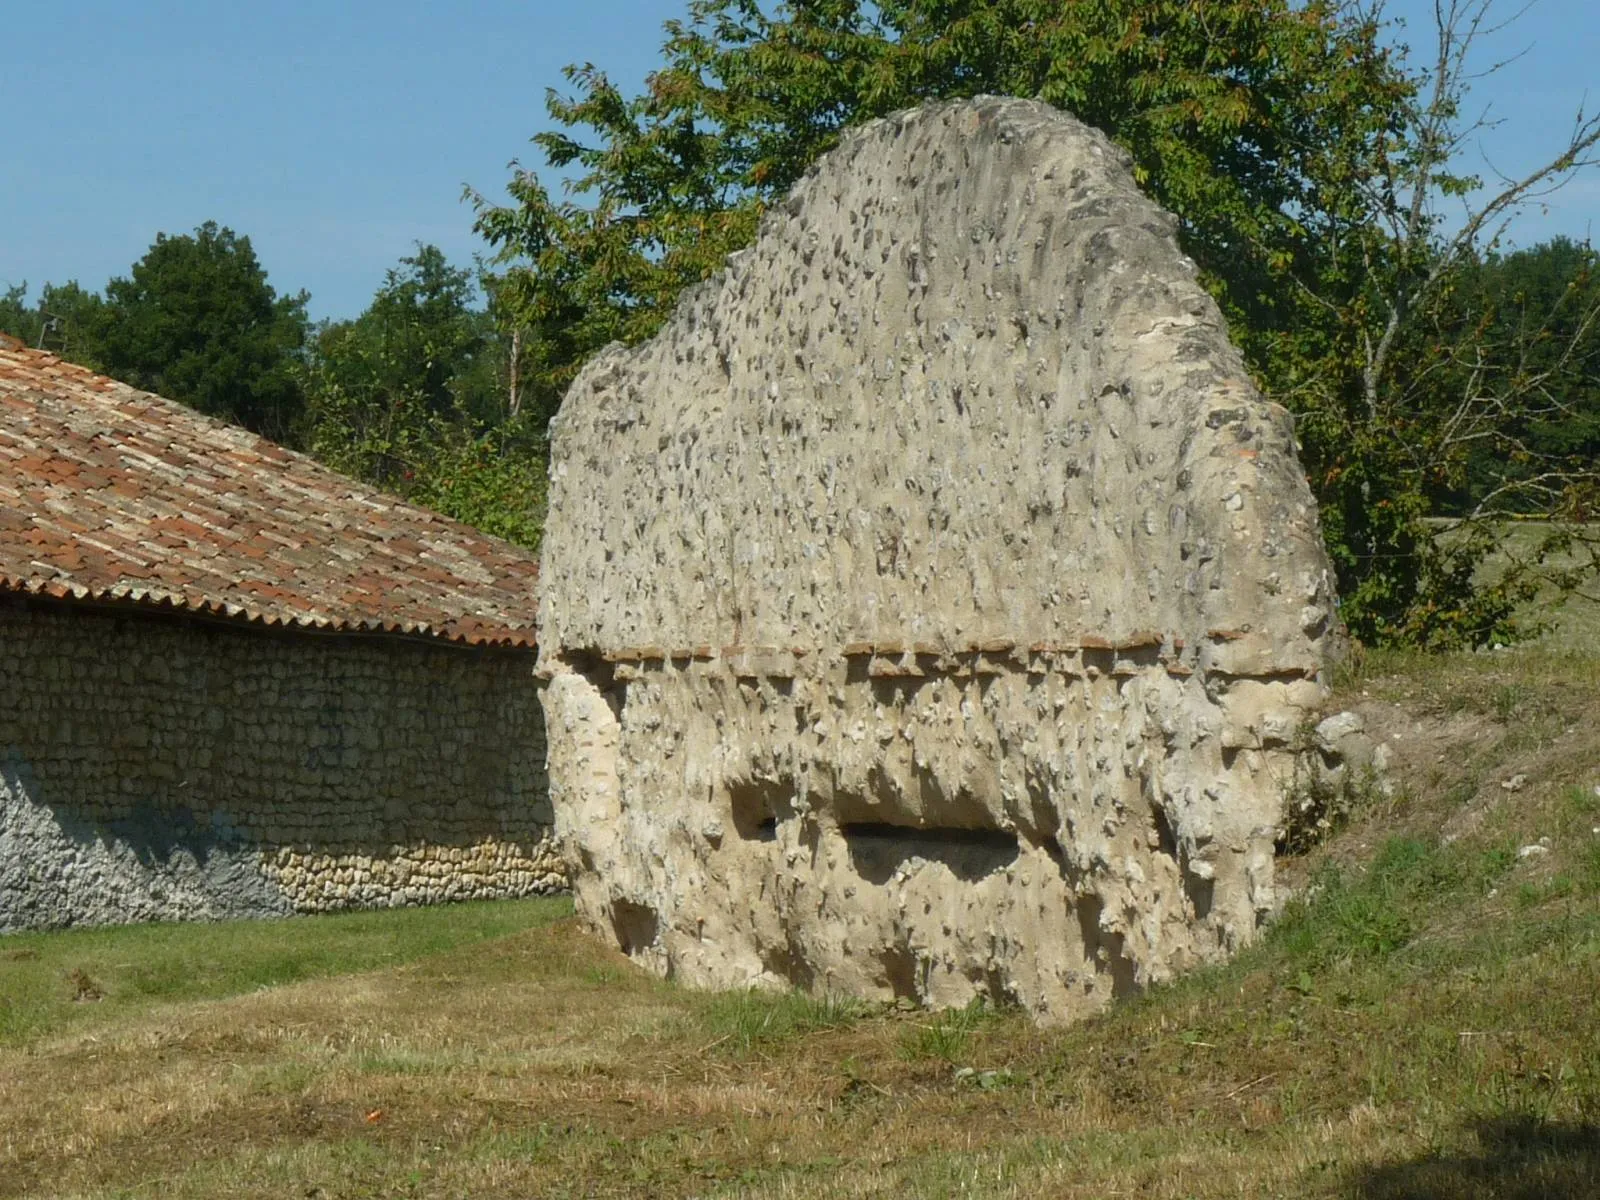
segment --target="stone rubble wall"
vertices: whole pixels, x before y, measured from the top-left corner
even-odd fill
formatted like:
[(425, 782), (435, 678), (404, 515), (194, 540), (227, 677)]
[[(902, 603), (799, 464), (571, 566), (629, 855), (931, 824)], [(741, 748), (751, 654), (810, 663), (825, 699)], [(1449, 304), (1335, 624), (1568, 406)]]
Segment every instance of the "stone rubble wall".
[(1273, 906), (1273, 840), (1296, 732), (1324, 699), (1323, 657), (1336, 630), (1331, 575), (1287, 414), (1258, 395), (1168, 217), (1136, 189), (1127, 156), (1099, 134), (1043, 104), (988, 98), (907, 112), (852, 131), (765, 221), (756, 244), (685, 300), (653, 341), (601, 353), (575, 381), (553, 426), (552, 492), (541, 574), (540, 645), (553, 803), (581, 915), (640, 961), (697, 985), (783, 984), (955, 1006), (981, 994), (1062, 1021), (1246, 943)]
[(470, 650), (396, 638), (264, 633), (175, 617), (113, 614), (70, 604), (9, 600), (0, 608), (0, 931), (147, 920), (232, 918), (533, 895), (566, 887), (545, 784), (543, 724), (527, 652)]

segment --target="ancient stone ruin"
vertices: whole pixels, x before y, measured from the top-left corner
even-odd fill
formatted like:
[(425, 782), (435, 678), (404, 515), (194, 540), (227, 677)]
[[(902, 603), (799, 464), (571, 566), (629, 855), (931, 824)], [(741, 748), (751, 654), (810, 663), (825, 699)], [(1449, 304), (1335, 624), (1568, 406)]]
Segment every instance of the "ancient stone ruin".
[(724, 274), (691, 293), (654, 341), (602, 353), (574, 383), (555, 426), (551, 514), (542, 561), (540, 646), (552, 797), (581, 913), (638, 960), (695, 985), (794, 983), (812, 989), (957, 1006), (980, 994), (1062, 1021), (1242, 945), (1273, 908), (1273, 836), (1297, 732), (1323, 697), (1324, 649), (1334, 627), (1330, 572), (1286, 413), (1256, 393), (1166, 215), (1136, 189), (1127, 157), (1102, 135), (1041, 103), (992, 99), (920, 109), (862, 127), (811, 170)]

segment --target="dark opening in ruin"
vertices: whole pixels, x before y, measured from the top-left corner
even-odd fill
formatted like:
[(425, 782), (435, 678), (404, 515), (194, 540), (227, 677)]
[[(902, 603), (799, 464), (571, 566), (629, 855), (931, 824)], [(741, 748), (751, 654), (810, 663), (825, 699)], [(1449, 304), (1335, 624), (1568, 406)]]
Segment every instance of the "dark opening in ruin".
[(766, 842), (775, 841), (778, 821), (794, 813), (793, 791), (785, 782), (766, 780), (742, 780), (728, 783), (728, 796), (730, 815), (737, 835), (743, 840)]
[(907, 946), (894, 945), (885, 948), (879, 956), (879, 964), (882, 969), (882, 979), (896, 997), (913, 1000), (920, 1004), (924, 1002), (923, 990), (918, 986), (919, 974), (917, 957)]
[(1096, 896), (1084, 896), (1075, 907), (1085, 956), (1096, 969), (1111, 976), (1113, 997), (1121, 1000), (1140, 992), (1137, 980), (1136, 966), (1126, 952), (1123, 934), (1102, 929), (1100, 922), (1104, 903)]
[(1084, 647), (1081, 653), (1084, 669), (1103, 675), (1111, 675), (1116, 665), (1117, 652), (1111, 648), (1089, 647)]
[(1014, 863), (1020, 850), (1015, 835), (1001, 830), (961, 828), (921, 828), (879, 823), (849, 823), (840, 826), (855, 871), (866, 880), (882, 885), (902, 866), (913, 859), (942, 863), (958, 878), (972, 883)]
[(1178, 857), (1178, 844), (1176, 836), (1167, 814), (1161, 804), (1151, 804), (1152, 821), (1156, 832), (1160, 852), (1177, 861)]
[(814, 993), (818, 985), (818, 980), (803, 951), (799, 950), (791, 940), (782, 946), (767, 946), (762, 948), (760, 955), (763, 969), (771, 974), (787, 980), (794, 988)]
[(1162, 646), (1158, 643), (1147, 643), (1142, 645), (1122, 647), (1115, 652), (1115, 664), (1113, 670), (1120, 668), (1129, 668), (1148, 669), (1160, 665)]
[(634, 902), (618, 900), (613, 902), (611, 909), (611, 920), (618, 943), (623, 952), (630, 955), (655, 945), (659, 929), (659, 916), (652, 907)]
[(1066, 869), (1066, 861), (1064, 851), (1058, 838), (1052, 835), (1048, 835), (1040, 840), (1039, 845), (1064, 874)]

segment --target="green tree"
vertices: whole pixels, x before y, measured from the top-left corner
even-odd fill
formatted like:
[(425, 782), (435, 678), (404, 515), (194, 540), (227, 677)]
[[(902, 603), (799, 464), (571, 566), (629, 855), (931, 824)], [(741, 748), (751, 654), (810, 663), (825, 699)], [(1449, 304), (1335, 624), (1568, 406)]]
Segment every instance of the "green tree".
[(0, 332), (20, 340), (28, 346), (38, 346), (42, 333), (42, 323), (37, 309), (28, 305), (26, 300), (28, 288), (26, 282), (8, 286), (0, 295)]
[(451, 266), (435, 246), (423, 246), (388, 272), (368, 309), (354, 320), (324, 325), (314, 337), (303, 377), (308, 403), (304, 437), (312, 452), (328, 465), (509, 540), (536, 546), (542, 525), (545, 475), (543, 437), (504, 402), (509, 346), (491, 314), (476, 306), (472, 273)]
[[(1500, 25), (1495, 0), (1440, 0), (1398, 119), (1355, 164), (1361, 167), (1307, 215), (1310, 270), (1292, 269), (1300, 316), (1267, 341), (1244, 339), (1268, 388), (1298, 411), (1306, 465), (1321, 504), (1330, 551), (1340, 572), (1343, 613), (1363, 639), (1439, 647), (1513, 640), (1532, 628), (1518, 619), (1518, 609), (1547, 582), (1569, 590), (1581, 573), (1550, 568), (1547, 553), (1575, 550), (1591, 575), (1600, 567), (1593, 527), (1570, 522), (1593, 511), (1600, 464), (1576, 456), (1544, 453), (1525, 436), (1530, 423), (1552, 411), (1549, 373), (1524, 369), (1541, 336), (1533, 327), (1496, 322), (1493, 300), (1479, 284), (1482, 263), (1495, 258), (1509, 221), (1528, 201), (1595, 165), (1600, 119), (1578, 112), (1562, 149), (1526, 174), (1488, 187), (1455, 166), (1462, 147), (1470, 145), (1486, 122), (1462, 119), (1472, 82), (1494, 72), (1476, 62), (1482, 36)], [(1439, 536), (1440, 498), (1463, 489), (1475, 463), (1487, 458), (1519, 464), (1468, 509), (1446, 538)], [(1481, 568), (1487, 556), (1507, 545), (1508, 517), (1531, 514), (1557, 519), (1539, 552), (1489, 576)], [(1383, 0), (1371, 0), (1366, 15), (1382, 17)]]
[(1462, 518), (1505, 495), (1524, 511), (1537, 512), (1557, 500), (1537, 478), (1554, 464), (1566, 464), (1568, 472), (1600, 462), (1600, 257), (1592, 247), (1560, 236), (1544, 243), (1505, 254), (1492, 253), (1470, 271), (1463, 271), (1460, 323), (1475, 322), (1482, 331), (1476, 340), (1490, 349), (1478, 361), (1463, 366), (1471, 386), (1480, 391), (1527, 393), (1527, 403), (1506, 418), (1503, 444), (1475, 447), (1460, 485), (1441, 498), (1442, 509)]
[(483, 315), (472, 310), (473, 283), (469, 272), (450, 266), (436, 246), (423, 246), (389, 271), (368, 308), (356, 319), (323, 325), (313, 340), (306, 377), (310, 402), (308, 414), (312, 442), (330, 455), (335, 442), (364, 449), (357, 475), (385, 486), (394, 486), (407, 468), (406, 461), (386, 448), (406, 441), (405, 432), (430, 417), (450, 419), (470, 410), (472, 398), (458, 395), (464, 379), (486, 350)]
[(640, 96), (626, 97), (593, 65), (567, 70), (576, 94), (546, 99), (560, 129), (535, 137), (550, 167), (571, 172), (566, 197), (554, 198), (533, 173), (518, 168), (509, 186), (512, 204), (496, 206), (474, 192), (479, 230), (496, 250), (503, 296), (529, 332), (538, 403), (550, 410), (582, 363), (609, 340), (637, 341), (658, 329), (683, 287), (705, 278), (752, 235), (760, 215), (847, 126), (926, 100), (994, 93), (1039, 97), (1100, 127), (1131, 151), (1140, 181), (1180, 219), (1180, 234), (1265, 388), (1300, 414), (1307, 470), (1322, 503), (1349, 624), (1362, 638), (1440, 643), (1510, 636), (1509, 617), (1527, 588), (1520, 576), (1487, 588), (1474, 581), (1489, 527), (1444, 544), (1427, 525), (1430, 498), (1461, 475), (1473, 441), (1492, 440), (1527, 396), (1507, 393), (1488, 403), (1449, 394), (1450, 369), (1484, 347), (1439, 341), (1465, 270), (1508, 213), (1535, 189), (1581, 167), (1600, 130), (1580, 118), (1570, 146), (1547, 166), (1480, 203), (1453, 232), (1438, 217), (1437, 200), (1469, 194), (1476, 182), (1450, 172), (1465, 133), (1458, 112), (1472, 74), (1466, 62), (1492, 0), (1441, 0), (1438, 55), (1416, 71), (1389, 45), (1383, 4), (1307, 0), (791, 0), (774, 8), (754, 0), (693, 0), (687, 21), (668, 23), (663, 63)]
[(187, 404), (205, 413), (240, 424), (279, 441), (291, 441), (303, 404), (295, 363), (307, 335), (306, 293), (280, 297), (270, 285), (248, 239), (209, 221), (191, 235), (160, 235), (127, 277), (114, 278), (107, 284), (105, 305), (87, 342), (89, 354), (105, 372), (130, 384)]
[(98, 368), (97, 340), (104, 326), (102, 298), (71, 281), (63, 285), (45, 284), (35, 305), (29, 306), (26, 301), (27, 287), (26, 283), (9, 287), (0, 299), (0, 330), (20, 339), (28, 346), (47, 350), (81, 365)]
[(100, 345), (107, 322), (103, 297), (82, 287), (75, 280), (62, 284), (46, 284), (41, 292), (38, 309), (42, 330), (39, 345), (67, 360), (98, 370), (104, 370)]
[(696, 0), (687, 22), (668, 22), (664, 64), (640, 97), (627, 98), (594, 66), (567, 69), (577, 95), (547, 97), (550, 114), (565, 128), (535, 137), (552, 168), (576, 170), (566, 199), (555, 200), (533, 173), (518, 169), (509, 186), (514, 204), (495, 207), (476, 194), (479, 228), (510, 268), (507, 284), (540, 341), (538, 371), (558, 393), (584, 359), (610, 339), (639, 340), (658, 328), (683, 286), (706, 277), (753, 234), (760, 213), (851, 125), (925, 100), (990, 93), (1037, 96), (1107, 131), (1134, 152), (1140, 178), (1183, 223), (1186, 248), (1207, 268), (1227, 309), (1262, 334), (1295, 316), (1285, 269), (1305, 254), (1306, 232), (1298, 212), (1315, 208), (1318, 187), (1351, 166), (1332, 152), (1374, 138), (1397, 114), (1412, 85), (1378, 42), (1378, 23), (1347, 18), (1342, 4), (1236, 0), (1198, 5), (1186, 0), (909, 0), (876, 5), (854, 0), (794, 0), (770, 13), (755, 0)]
[(437, 247), (423, 244), (414, 256), (402, 258), (399, 267), (389, 271), (370, 308), (354, 323), (368, 350), (363, 359), (374, 389), (391, 393), (411, 389), (432, 412), (447, 413), (456, 407), (463, 378), (472, 363), (486, 348), (483, 321), (472, 306), (474, 287), (471, 272), (451, 266)]

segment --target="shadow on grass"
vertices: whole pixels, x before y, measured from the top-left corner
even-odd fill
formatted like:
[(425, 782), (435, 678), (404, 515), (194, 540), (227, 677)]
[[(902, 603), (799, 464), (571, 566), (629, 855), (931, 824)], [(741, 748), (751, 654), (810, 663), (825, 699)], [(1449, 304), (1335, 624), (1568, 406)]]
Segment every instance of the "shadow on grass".
[(1592, 1200), (1600, 1195), (1600, 1125), (1547, 1122), (1527, 1115), (1481, 1121), (1475, 1125), (1476, 1151), (1431, 1154), (1406, 1162), (1357, 1169), (1347, 1181), (1342, 1194), (1354, 1200)]

